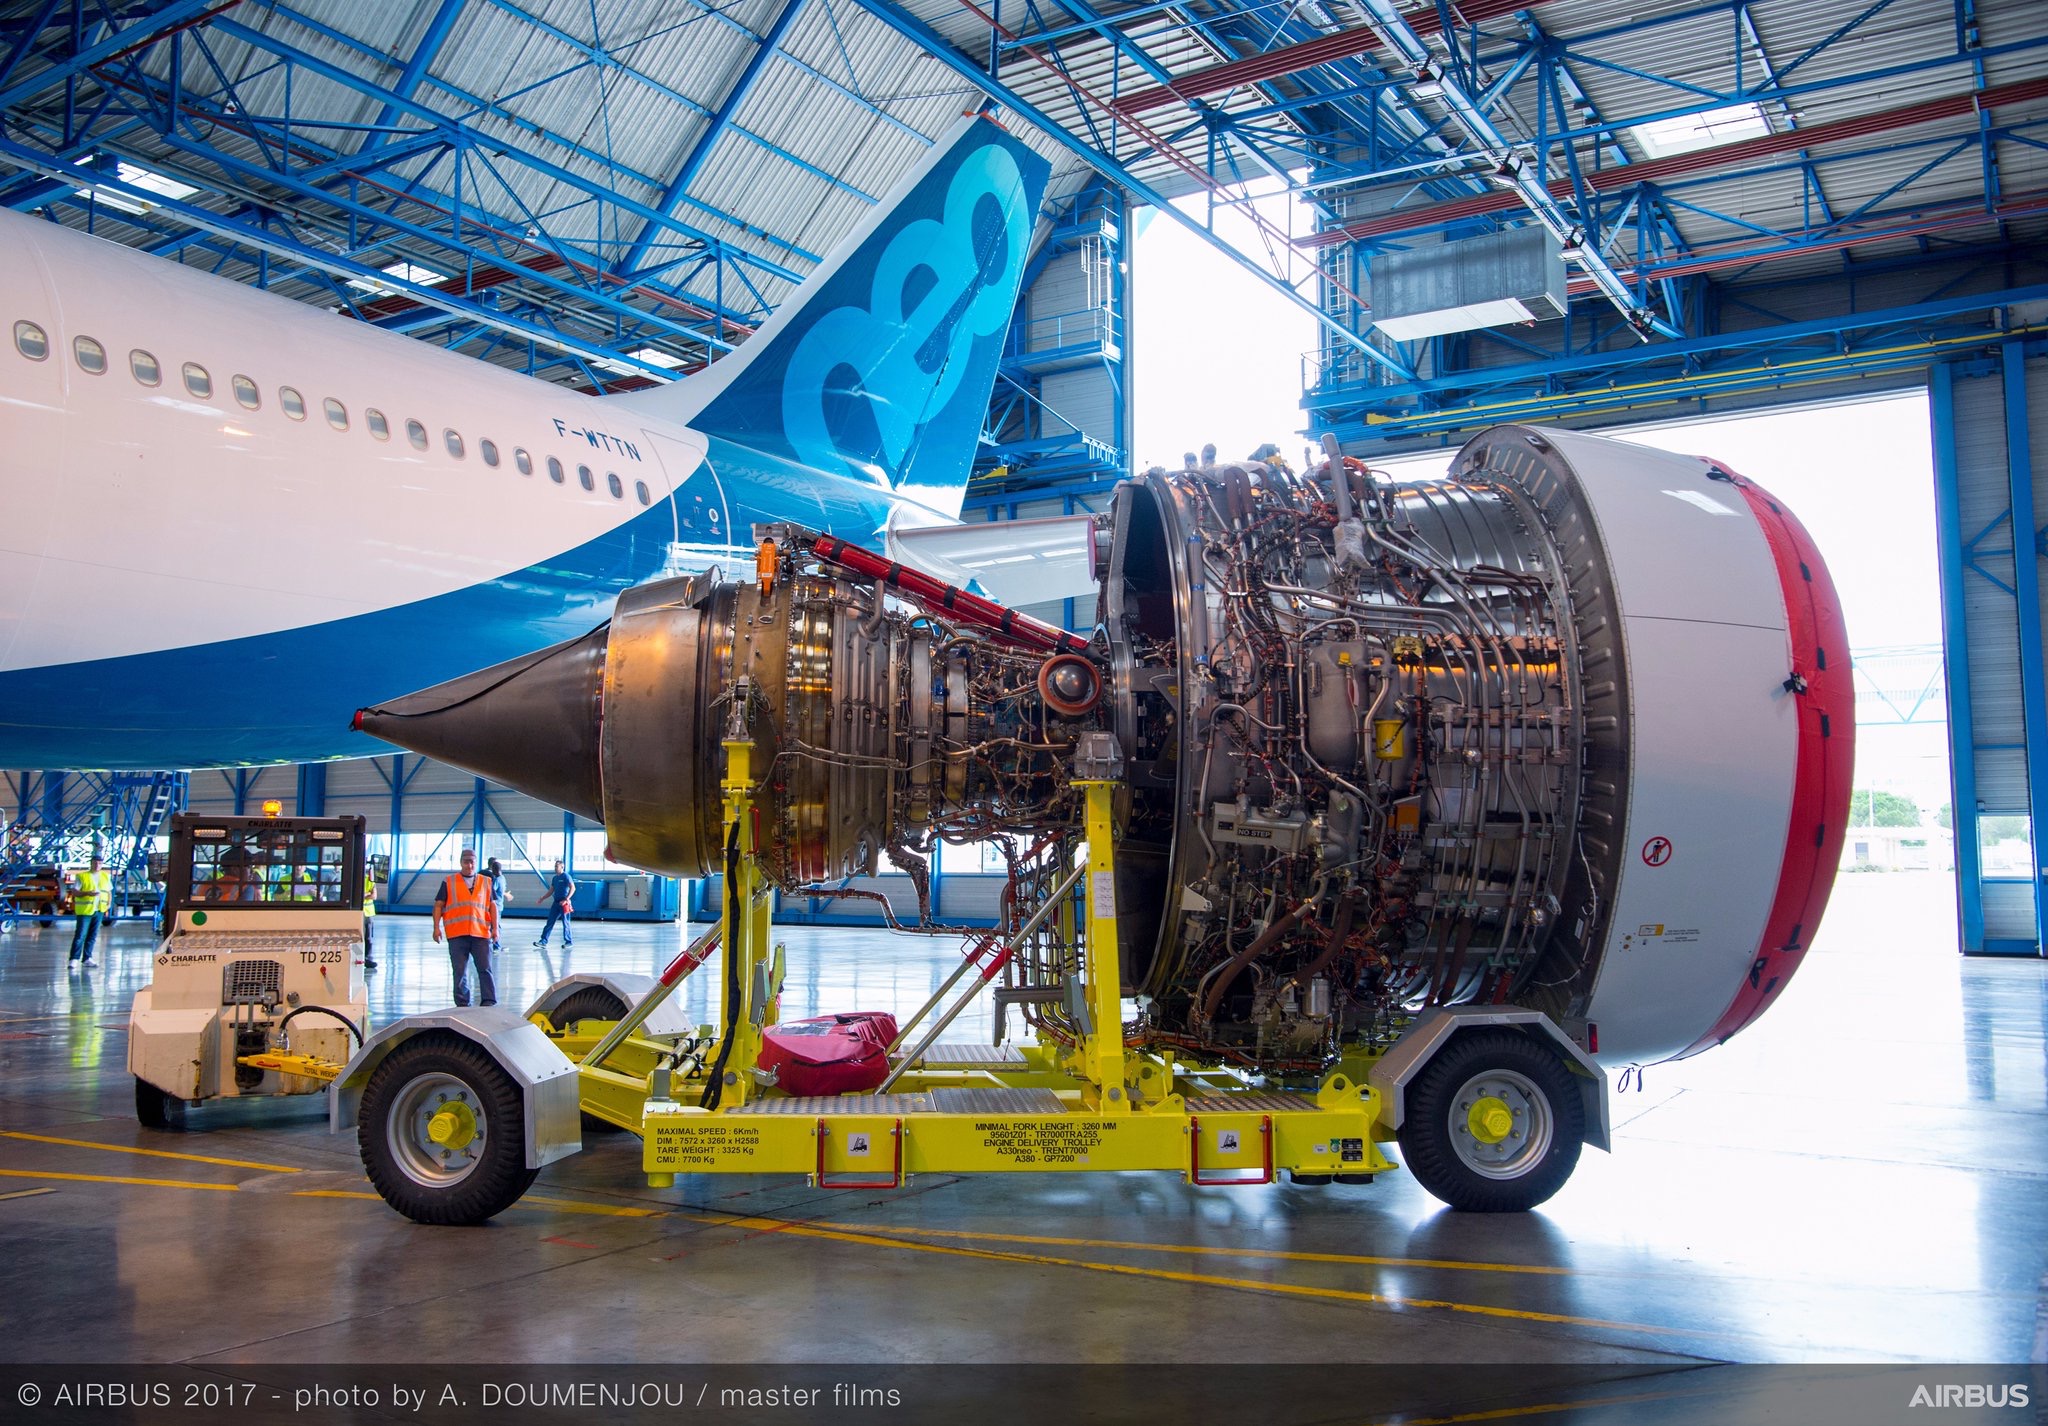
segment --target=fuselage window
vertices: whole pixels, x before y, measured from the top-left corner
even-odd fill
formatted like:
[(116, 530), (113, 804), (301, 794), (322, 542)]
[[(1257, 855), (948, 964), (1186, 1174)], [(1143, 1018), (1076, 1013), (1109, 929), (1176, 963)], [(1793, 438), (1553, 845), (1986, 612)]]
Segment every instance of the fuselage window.
[(137, 382), (148, 387), (158, 386), (161, 381), (161, 369), (156, 359), (148, 352), (137, 349), (130, 352), (131, 372)]
[(184, 383), (189, 393), (198, 399), (210, 399), (213, 393), (213, 387), (210, 375), (204, 367), (194, 363), (183, 363), (182, 372)]
[(530, 476), (533, 472), (532, 458), (524, 448), (515, 448), (514, 457), (516, 466), (520, 474)]
[(30, 360), (41, 361), (47, 358), (49, 351), (48, 337), (43, 328), (33, 323), (23, 320), (15, 322), (13, 330), (15, 344), (19, 353)]
[(428, 443), (427, 433), (422, 423), (415, 419), (409, 419), (406, 423), (406, 430), (408, 441), (415, 449), (423, 451), (427, 449)]
[(452, 429), (444, 429), (444, 444), (449, 455), (457, 459), (463, 458), (465, 451), (463, 439), (459, 434)]
[(349, 426), (349, 420), (345, 405), (332, 397), (323, 399), (323, 410), (329, 425), (337, 431), (346, 431)]
[(582, 486), (586, 491), (594, 491), (595, 485), (593, 471), (586, 465), (579, 465), (578, 470), (579, 479)]
[(564, 468), (558, 457), (550, 456), (547, 461), (548, 469), (551, 480), (556, 483), (563, 483), (565, 479)]
[(389, 438), (389, 427), (384, 413), (375, 408), (366, 408), (364, 413), (367, 426), (374, 438), (383, 441)]
[(635, 481), (635, 490), (639, 503), (643, 506), (651, 505), (651, 494), (645, 481)]
[(479, 445), (480, 455), (486, 465), (492, 467), (497, 467), (500, 462), (499, 452), (494, 442), (488, 439), (481, 439)]
[(302, 395), (295, 388), (281, 387), (279, 392), (281, 408), (288, 417), (294, 420), (301, 420), (305, 419), (306, 409)]
[(81, 370), (94, 375), (104, 374), (107, 368), (106, 354), (102, 344), (87, 336), (74, 337), (73, 347), (75, 360)]
[(249, 410), (259, 410), (261, 402), (259, 389), (256, 383), (246, 375), (236, 374), (231, 377), (231, 384), (235, 398), (240, 405)]
[(615, 473), (607, 472), (607, 482), (610, 493), (614, 498), (623, 499), (623, 484), (620, 477)]

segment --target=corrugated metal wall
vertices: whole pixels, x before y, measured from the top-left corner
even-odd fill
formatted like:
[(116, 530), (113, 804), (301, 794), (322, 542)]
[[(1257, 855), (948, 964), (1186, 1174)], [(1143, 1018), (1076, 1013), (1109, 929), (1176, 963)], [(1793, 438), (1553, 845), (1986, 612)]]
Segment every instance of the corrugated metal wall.
[(1041, 381), (1041, 396), (1046, 406), (1045, 433), (1055, 435), (1070, 431), (1092, 436), (1108, 444), (1116, 443), (1114, 391), (1109, 380), (1100, 369), (1085, 369), (1046, 375)]
[[(394, 778), (402, 778), (401, 831), (426, 834), (456, 825), (458, 817), (465, 832), (472, 824), (467, 815), (478, 792), (480, 780), (466, 772), (414, 755), (324, 763), (324, 816), (361, 815), (371, 834), (389, 834), (392, 830)], [(192, 773), (187, 806), (194, 811), (228, 816), (236, 810), (238, 784), (246, 813), (256, 815), (265, 799), (278, 799), (283, 815), (297, 815), (299, 772), (295, 765)], [(565, 824), (562, 810), (484, 780), (486, 833), (561, 832)], [(579, 820), (578, 831), (596, 831), (597, 824)]]

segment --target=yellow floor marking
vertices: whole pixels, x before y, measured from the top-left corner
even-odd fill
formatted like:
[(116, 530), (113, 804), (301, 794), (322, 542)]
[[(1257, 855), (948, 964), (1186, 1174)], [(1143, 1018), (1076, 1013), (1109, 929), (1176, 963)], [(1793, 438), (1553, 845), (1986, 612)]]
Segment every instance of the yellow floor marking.
[(0, 1193), (0, 1201), (6, 1201), (55, 1193), (56, 1190), (48, 1188), (37, 1188), (5, 1193)]
[(633, 1217), (637, 1218), (663, 1216), (669, 1216), (671, 1210), (663, 1208), (629, 1207), (547, 1197), (527, 1193), (516, 1206), (538, 1204), (568, 1212), (607, 1216)]
[(1460, 1426), (1464, 1423), (1515, 1419), (1521, 1417), (1653, 1401), (1719, 1396), (1727, 1393), (1713, 1390), (1649, 1392), (1565, 1402), (1543, 1403), (1435, 1417), (1399, 1417), (1400, 1426)]
[(288, 1173), (303, 1172), (300, 1168), (260, 1162), (206, 1156), (122, 1145), (108, 1144), (15, 1131), (0, 1131), (0, 1137), (20, 1140), (187, 1161)]
[(809, 1226), (886, 1235), (981, 1240), (1029, 1245), (1227, 1257), (1244, 1257), (1318, 1263), (1477, 1271), (1513, 1274), (1572, 1276), (1576, 1270), (1561, 1267), (1309, 1252), (1247, 1247), (1169, 1244), (1152, 1242), (1023, 1235), (888, 1225), (876, 1226), (809, 1220)]
[(240, 1185), (229, 1183), (211, 1183), (116, 1176), (6, 1169), (0, 1169), (0, 1177), (104, 1183), (210, 1191), (238, 1191)]
[(781, 1220), (735, 1216), (728, 1219), (723, 1226), (936, 1254), (989, 1260), (1076, 1268), (1103, 1273), (1316, 1299), (1354, 1302), (1402, 1308), (1421, 1308), (1508, 1319), (1684, 1338), (1740, 1337), (1751, 1340), (1750, 1335), (1633, 1323), (1538, 1311), (1298, 1284), (1232, 1278), (1025, 1253), (1008, 1253), (914, 1242), (871, 1233), (823, 1229)]

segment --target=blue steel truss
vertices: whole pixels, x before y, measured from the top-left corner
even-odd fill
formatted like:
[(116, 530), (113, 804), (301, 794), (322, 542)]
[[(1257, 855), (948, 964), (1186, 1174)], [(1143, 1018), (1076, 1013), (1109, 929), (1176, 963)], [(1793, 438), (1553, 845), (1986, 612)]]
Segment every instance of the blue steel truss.
[[(2048, 222), (2048, 9), (2019, 0), (1956, 0), (1942, 23), (1900, 0), (1652, 0), (1623, 22), (1588, 0), (1446, 0), (1422, 9), (1373, 0), (1362, 10), (1221, 0), (1125, 4), (1083, 0), (767, 0), (746, 9), (695, 0), (644, 13), (529, 0), (419, 0), (398, 49), (325, 0), (46, 0), (0, 23), (0, 203), (96, 229), (491, 360), (596, 389), (642, 384), (730, 350), (821, 257), (801, 207), (765, 227), (700, 197), (715, 154), (739, 145), (764, 183), (811, 183), (864, 207), (879, 193), (798, 154), (747, 109), (773, 75), (853, 103), (875, 130), (928, 140), (860, 75), (878, 71), (877, 28), (942, 61), (956, 84), (995, 96), (1133, 203), (1201, 194), (1203, 210), (1173, 212), (1322, 323), (1304, 362), (1306, 425), (1361, 447), (1430, 444), (1489, 420), (1671, 408), (1908, 369), (1985, 330), (2043, 279), (2039, 240)], [(1366, 266), (1373, 253), (1541, 221), (1580, 259), (1571, 313), (1563, 322), (1398, 343), (1374, 331)], [(559, 62), (485, 94), (449, 61), (484, 20), (511, 43), (541, 39)], [(1218, 238), (1210, 217), (1275, 189), (1295, 196), (1310, 232), (1264, 226), (1252, 252)], [(1691, 152), (1652, 156), (1643, 126), (1734, 110), (1765, 131)], [(656, 172), (614, 157), (614, 107), (693, 136)], [(988, 468), (1027, 469), (1030, 392), (999, 392)], [(1786, 315), (1770, 309), (1780, 273), (1838, 280), (1841, 299)], [(686, 32), (739, 43), (741, 60), (702, 74), (657, 42)], [(1095, 449), (1035, 454), (1046, 478), (1090, 478), (1118, 444), (1091, 431)], [(136, 189), (122, 163), (194, 186), (187, 200)], [(828, 63), (791, 39), (826, 24), (838, 54)], [(348, 120), (333, 118), (335, 94), (360, 101)], [(594, 109), (564, 107), (595, 84)], [(1896, 280), (1869, 287), (1877, 263)]]
[[(795, 234), (772, 232), (699, 200), (691, 192), (713, 150), (729, 135), (761, 156), (765, 175), (801, 173), (867, 205), (875, 198), (736, 121), (773, 59), (859, 105), (877, 124), (930, 140), (781, 46), (806, 1), (791, 0), (764, 33), (754, 33), (716, 4), (680, 4), (670, 28), (698, 22), (752, 43), (753, 57), (724, 86), (696, 96), (631, 61), (645, 27), (615, 50), (593, 11), (559, 23), (501, 0), (439, 0), (407, 54), (389, 54), (383, 37), (350, 32), (331, 5), (296, 7), (278, 0), (192, 0), (116, 7), (86, 0), (48, 0), (30, 16), (0, 22), (0, 203), (82, 226), (508, 365), (601, 390), (641, 384), (705, 363), (743, 339), (773, 308), (762, 294), (800, 281), (821, 258)], [(666, 109), (698, 136), (675, 170), (653, 175), (617, 163), (600, 142), (534, 121), (552, 92), (596, 74), (605, 88)], [(448, 78), (439, 62), (459, 20), (487, 10), (547, 35), (575, 58), (515, 93), (481, 95)], [(122, 163), (198, 190), (178, 199), (123, 178)], [(375, 104), (366, 123), (328, 118), (338, 94)], [(526, 196), (539, 189), (557, 195), (543, 211)], [(388, 272), (401, 264), (437, 277)]]
[[(169, 815), (185, 808), (189, 776), (182, 772), (18, 772), (0, 775), (0, 797), (13, 811), (0, 852), (0, 884), (13, 884), (36, 866), (83, 867), (91, 856), (98, 853), (114, 879), (112, 907), (114, 914), (137, 913), (155, 907), (147, 860)], [(15, 913), (4, 895), (0, 894), (0, 921)]]
[[(1303, 359), (1307, 428), (1334, 431), (1353, 449), (1430, 445), (1499, 419), (1626, 418), (1823, 392), (1871, 375), (1907, 381), (1948, 352), (2029, 319), (2010, 310), (2040, 299), (2048, 195), (2048, 9), (2016, 0), (1957, 0), (1944, 20), (1896, 0), (1652, 2), (1617, 24), (1610, 6), (1482, 0), (1420, 8), (1368, 3), (1378, 30), (1340, 23), (1329, 8), (1215, 3), (1055, 9), (1028, 2), (998, 11), (966, 4), (983, 28), (946, 24), (960, 74), (1061, 132), (1118, 181), (1237, 202), (1252, 184), (1285, 185), (1316, 224), (1284, 257), (1315, 259), (1310, 277), (1265, 252), (1238, 256), (1315, 304), (1323, 320), (1318, 346)], [(1373, 254), (1538, 222), (1552, 230), (1575, 265), (1567, 319), (1402, 344), (1373, 330), (1367, 264)], [(1695, 149), (1659, 153), (1644, 128), (1733, 114), (1748, 131)], [(936, 44), (929, 6), (860, 0), (905, 35)], [(1217, 58), (1161, 79), (1159, 58), (1193, 37)], [(1602, 294), (1605, 269), (1626, 292)]]

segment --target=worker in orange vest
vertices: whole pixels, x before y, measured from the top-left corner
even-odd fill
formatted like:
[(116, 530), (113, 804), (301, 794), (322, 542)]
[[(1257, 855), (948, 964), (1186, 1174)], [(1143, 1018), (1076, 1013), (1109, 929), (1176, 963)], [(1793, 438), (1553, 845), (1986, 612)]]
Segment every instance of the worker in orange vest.
[(461, 854), (459, 873), (446, 877), (436, 896), (433, 911), (433, 941), (440, 943), (446, 935), (454, 981), (454, 996), (457, 1007), (469, 1006), (468, 966), (472, 961), (476, 965), (480, 1007), (498, 1003), (491, 961), (491, 946), (497, 935), (497, 908), (493, 884), (488, 876), (478, 875), (476, 851), (465, 848)]

